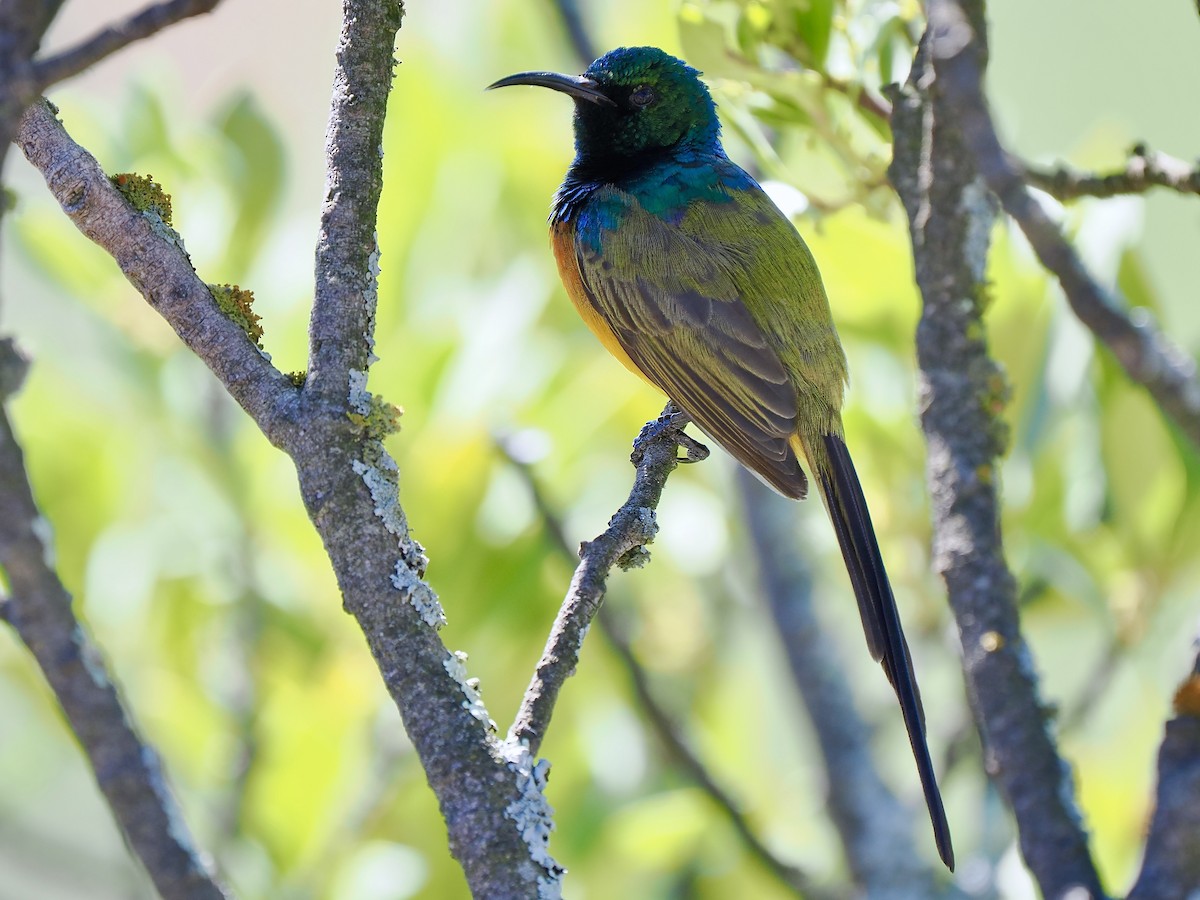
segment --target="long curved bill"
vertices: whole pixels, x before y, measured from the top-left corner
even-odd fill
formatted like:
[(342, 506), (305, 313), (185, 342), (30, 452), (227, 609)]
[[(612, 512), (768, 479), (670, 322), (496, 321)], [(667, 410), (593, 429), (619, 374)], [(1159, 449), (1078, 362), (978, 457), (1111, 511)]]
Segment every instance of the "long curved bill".
[(550, 72), (525, 72), (515, 74), (501, 79), (488, 86), (487, 90), (516, 85), (528, 85), (546, 87), (602, 106), (617, 106), (615, 102), (603, 93), (596, 82), (584, 76), (574, 76)]

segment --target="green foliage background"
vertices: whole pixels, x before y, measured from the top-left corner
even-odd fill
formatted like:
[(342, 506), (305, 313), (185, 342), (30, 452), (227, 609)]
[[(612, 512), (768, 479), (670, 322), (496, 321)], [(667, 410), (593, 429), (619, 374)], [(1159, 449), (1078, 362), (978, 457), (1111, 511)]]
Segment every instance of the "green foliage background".
[[(389, 899), (466, 897), (431, 794), (296, 496), (293, 472), (98, 251), (76, 234), (20, 159), (9, 165), (20, 201), (5, 233), (3, 327), (30, 347), (37, 363), (13, 410), (41, 506), (55, 530), (59, 567), (150, 739), (161, 749), (191, 825), (243, 897)], [(608, 358), (577, 319), (558, 286), (544, 227), (549, 198), (570, 157), (569, 104), (542, 91), (480, 92), (483, 85), (514, 70), (580, 70), (548, 2), (508, 0), (486, 4), (410, 2), (387, 133), (378, 342), (370, 388), (406, 409), (402, 432), (388, 441), (402, 471), (402, 496), (449, 618), (444, 640), (467, 653), (496, 722), (510, 722), (569, 578), (518, 475), (496, 450), (501, 439), (531, 463), (574, 540), (595, 535), (627, 492), (629, 440), (662, 401)], [(966, 889), (996, 883), (1001, 897), (1030, 897), (1006, 815), (982, 776), (940, 582), (930, 574), (922, 440), (915, 420), (912, 334), (919, 310), (904, 217), (886, 186), (887, 133), (855, 105), (856, 90), (903, 78), (920, 21), (917, 3), (819, 0), (615, 2), (585, 9), (601, 47), (655, 42), (707, 71), (721, 105), (731, 155), (781, 183), (824, 273), (853, 372), (846, 425), (915, 648), (935, 748), (956, 748), (944, 781)], [(1072, 319), (1019, 238), (1000, 225), (994, 238), (989, 334), (1011, 380), (1011, 451), (1003, 469), (1006, 540), (1047, 701), (1056, 705), (1104, 876), (1119, 890), (1135, 869), (1170, 689), (1186, 668), (1197, 614), (1198, 459)], [(174, 195), (175, 221), (203, 278), (254, 290), (269, 352), (283, 370), (303, 368), (335, 15), (326, 9), (307, 19), (281, 3), (228, 0), (215, 15), (140, 47), (54, 94), (69, 130), (112, 171), (150, 172)], [(638, 654), (703, 755), (773, 849), (824, 878), (843, 877), (836, 841), (823, 811), (821, 766), (757, 593), (726, 459), (676, 473), (660, 508), (661, 533), (649, 568), (615, 578), (609, 601), (631, 620)], [(542, 751), (555, 764), (548, 794), (559, 815), (553, 854), (569, 868), (570, 897), (786, 897), (704, 796), (675, 770), (641, 720), (620, 665), (594, 633)], [(1072, 4), (994, 3), (990, 89), (1013, 146), (1031, 158), (1115, 167), (1136, 138), (1185, 158), (1200, 152), (1200, 124), (1177, 113), (1174, 86), (1198, 82), (1200, 25), (1185, 3)], [(0, 899), (152, 896), (130, 861), (46, 686), (7, 630), (0, 634)], [(1193, 352), (1200, 341), (1196, 204), (1182, 197), (1080, 203), (1063, 214), (1092, 268)], [(913, 806), (919, 847), (932, 860), (907, 746), (884, 678), (867, 657), (837, 550), (819, 504), (795, 507), (796, 528), (817, 569), (817, 603), (856, 680), (886, 777)]]

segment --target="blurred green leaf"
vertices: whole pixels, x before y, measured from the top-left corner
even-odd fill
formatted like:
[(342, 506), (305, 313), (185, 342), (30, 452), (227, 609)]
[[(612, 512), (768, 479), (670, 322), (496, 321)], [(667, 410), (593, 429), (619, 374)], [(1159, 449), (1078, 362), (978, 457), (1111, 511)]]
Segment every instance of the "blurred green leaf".
[(261, 250), (266, 233), (281, 197), (286, 174), (286, 166), (282, 142), (274, 127), (263, 115), (252, 95), (244, 93), (235, 98), (217, 118), (215, 124), (228, 141), (232, 152), (227, 159), (229, 181), (236, 218), (229, 235), (226, 256), (229, 273), (221, 277), (237, 280), (242, 277)]

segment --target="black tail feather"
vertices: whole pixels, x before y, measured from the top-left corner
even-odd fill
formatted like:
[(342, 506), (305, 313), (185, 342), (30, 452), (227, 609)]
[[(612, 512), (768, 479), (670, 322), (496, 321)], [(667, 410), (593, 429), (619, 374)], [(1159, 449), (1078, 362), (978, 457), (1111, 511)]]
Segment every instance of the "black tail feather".
[(949, 829), (926, 740), (923, 707), (895, 602), (858, 478), (847, 448), (839, 435), (826, 435), (822, 438), (830, 467), (815, 473), (820, 483), (859, 606), (868, 645), (873, 657), (881, 663), (897, 695), (920, 777), (940, 857), (952, 872), (954, 867), (954, 856)]

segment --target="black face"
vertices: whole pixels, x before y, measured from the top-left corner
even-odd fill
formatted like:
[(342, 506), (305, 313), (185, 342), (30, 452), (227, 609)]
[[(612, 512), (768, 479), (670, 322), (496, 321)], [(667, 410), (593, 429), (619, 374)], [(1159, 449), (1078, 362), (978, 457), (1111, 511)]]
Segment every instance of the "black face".
[(643, 157), (686, 146), (705, 150), (717, 144), (719, 127), (714, 104), (697, 71), (655, 47), (617, 48), (594, 62), (581, 77), (546, 73), (521, 73), (494, 83), (491, 88), (523, 83), (547, 87), (572, 95), (576, 102), (575, 131), (578, 159), (595, 163)]

